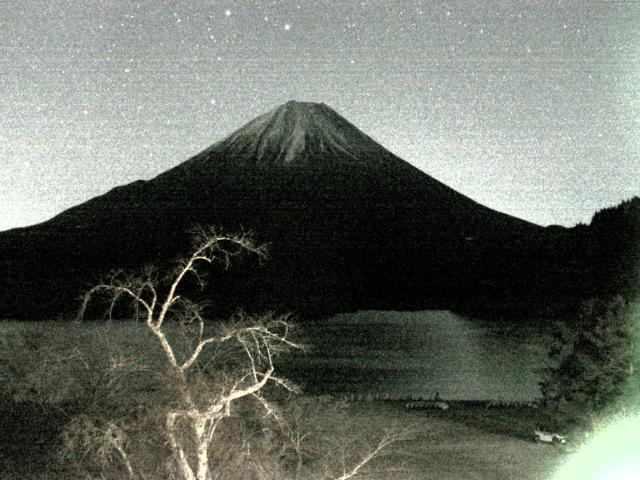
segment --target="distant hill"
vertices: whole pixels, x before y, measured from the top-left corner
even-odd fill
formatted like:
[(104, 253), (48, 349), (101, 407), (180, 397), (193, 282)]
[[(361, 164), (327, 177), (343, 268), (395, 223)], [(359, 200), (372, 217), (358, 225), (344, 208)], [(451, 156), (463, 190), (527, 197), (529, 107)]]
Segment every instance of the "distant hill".
[(583, 251), (586, 276), (594, 279), (593, 290), (603, 295), (621, 294), (628, 298), (637, 298), (640, 293), (640, 197), (634, 197), (615, 206), (603, 209), (595, 213), (590, 224), (587, 228), (576, 227), (573, 233), (586, 245)]
[[(252, 230), (259, 241), (270, 243), (270, 260), (260, 267), (248, 259), (228, 273), (213, 275), (211, 289), (204, 293), (220, 312), (240, 306), (250, 309), (277, 309), (312, 315), (368, 308), (391, 309), (451, 308), (470, 309), (538, 309), (575, 301), (586, 292), (576, 288), (599, 289), (604, 281), (592, 279), (585, 285), (585, 275), (592, 274), (604, 247), (593, 247), (596, 237), (601, 243), (608, 213), (602, 212), (594, 218), (593, 226), (573, 229), (545, 228), (485, 207), (432, 178), (389, 152), (330, 108), (322, 104), (290, 102), (258, 118), (192, 158), (153, 179), (127, 184), (65, 211), (44, 224), (0, 233), (0, 317), (49, 317), (76, 307), (74, 299), (103, 273), (115, 268), (130, 268), (150, 263), (165, 265), (188, 249), (190, 229), (195, 225), (213, 225), (224, 231)], [(573, 247), (588, 248), (584, 259)], [(612, 247), (607, 252), (614, 257), (621, 252)]]

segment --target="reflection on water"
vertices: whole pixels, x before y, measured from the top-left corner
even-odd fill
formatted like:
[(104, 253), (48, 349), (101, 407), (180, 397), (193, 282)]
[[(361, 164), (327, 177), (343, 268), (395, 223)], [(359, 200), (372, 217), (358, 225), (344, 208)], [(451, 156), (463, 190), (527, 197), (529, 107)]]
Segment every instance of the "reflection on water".
[(476, 400), (527, 401), (540, 397), (535, 368), (545, 365), (548, 340), (548, 327), (527, 319), (509, 322), (493, 322), (466, 318), (447, 311), (399, 312), (368, 311), (336, 316), (328, 320), (304, 324), (304, 333), (312, 348), (306, 354), (296, 354), (283, 359), (279, 368), (288, 378), (302, 384), (309, 393), (367, 393), (396, 396), (405, 398), (432, 397), (437, 393), (444, 399)]

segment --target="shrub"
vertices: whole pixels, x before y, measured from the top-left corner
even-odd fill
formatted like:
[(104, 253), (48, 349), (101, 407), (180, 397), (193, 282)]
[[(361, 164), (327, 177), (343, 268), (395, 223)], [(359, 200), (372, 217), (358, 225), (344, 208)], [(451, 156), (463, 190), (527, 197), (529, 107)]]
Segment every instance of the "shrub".
[(550, 353), (551, 366), (543, 370), (543, 379), (540, 384), (545, 408), (550, 422), (565, 428), (590, 429), (602, 417), (620, 408), (622, 404), (635, 401), (629, 395), (629, 386), (638, 380), (634, 354), (634, 339), (637, 322), (628, 304), (620, 296), (608, 301), (595, 299), (583, 303), (576, 323), (559, 322), (555, 325)]

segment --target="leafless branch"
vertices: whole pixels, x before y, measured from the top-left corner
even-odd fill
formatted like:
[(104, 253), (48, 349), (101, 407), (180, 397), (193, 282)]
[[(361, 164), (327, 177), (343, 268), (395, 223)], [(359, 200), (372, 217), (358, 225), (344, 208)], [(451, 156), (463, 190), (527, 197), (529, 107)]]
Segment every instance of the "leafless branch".
[(388, 432), (383, 436), (375, 447), (368, 453), (353, 467), (349, 471), (345, 471), (340, 477), (334, 477), (334, 480), (346, 480), (355, 477), (363, 467), (376, 457), (379, 456), (382, 451), (386, 449), (392, 444), (406, 438), (407, 432), (393, 433)]

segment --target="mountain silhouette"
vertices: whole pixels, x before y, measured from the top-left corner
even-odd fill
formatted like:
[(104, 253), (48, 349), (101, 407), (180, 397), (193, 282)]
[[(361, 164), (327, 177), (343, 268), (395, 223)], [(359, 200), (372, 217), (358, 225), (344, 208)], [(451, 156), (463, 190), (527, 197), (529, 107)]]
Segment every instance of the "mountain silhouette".
[(75, 298), (102, 274), (116, 268), (130, 269), (146, 264), (166, 265), (189, 249), (190, 233), (195, 225), (212, 225), (223, 231), (252, 230), (259, 241), (269, 243), (270, 260), (261, 267), (248, 259), (229, 272), (212, 274), (211, 288), (202, 294), (221, 312), (240, 306), (251, 309), (272, 309), (310, 315), (369, 308), (393, 309), (444, 308), (494, 308), (501, 305), (532, 307), (553, 302), (564, 295), (575, 295), (571, 288), (580, 274), (578, 267), (558, 271), (558, 264), (565, 261), (558, 249), (566, 244), (566, 229), (547, 229), (483, 206), (396, 157), (325, 104), (289, 102), (257, 118), (195, 156), (152, 179), (124, 185), (70, 209), (41, 224), (0, 233), (0, 283), (5, 301), (0, 306), (0, 315), (7, 317), (48, 317), (75, 307)]

